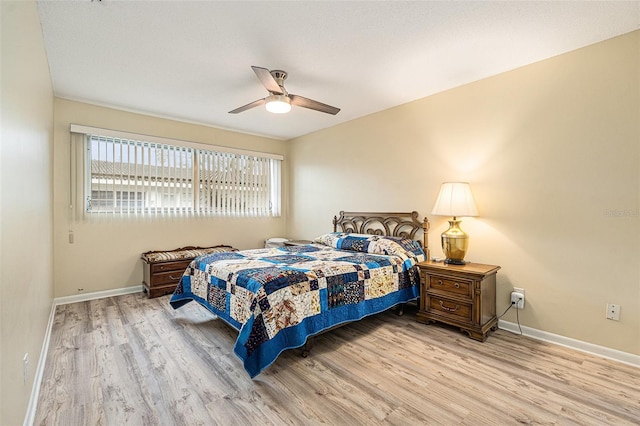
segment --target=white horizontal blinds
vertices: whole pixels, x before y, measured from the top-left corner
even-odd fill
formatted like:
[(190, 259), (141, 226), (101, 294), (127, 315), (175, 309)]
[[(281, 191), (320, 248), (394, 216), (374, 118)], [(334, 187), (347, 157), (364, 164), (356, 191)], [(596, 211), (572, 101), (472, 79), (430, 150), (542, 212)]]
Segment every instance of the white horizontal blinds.
[(136, 216), (147, 217), (176, 216), (196, 214), (210, 216), (280, 216), (281, 159), (274, 154), (255, 155), (251, 152), (245, 153), (234, 150), (223, 151), (168, 144), (161, 141), (143, 141), (110, 136), (86, 135), (87, 149), (85, 175), (85, 212), (100, 217), (123, 217)]

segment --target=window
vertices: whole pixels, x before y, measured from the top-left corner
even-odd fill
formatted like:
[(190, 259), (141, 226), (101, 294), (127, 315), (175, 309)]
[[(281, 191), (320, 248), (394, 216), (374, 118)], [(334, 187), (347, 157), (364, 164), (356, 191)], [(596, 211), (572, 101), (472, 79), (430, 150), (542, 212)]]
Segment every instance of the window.
[(280, 216), (281, 156), (257, 153), (189, 143), (182, 145), (91, 134), (85, 134), (84, 140), (86, 144), (84, 206), (87, 214), (140, 215), (169, 215), (196, 214), (216, 216)]
[(106, 191), (92, 190), (91, 197), (91, 205), (93, 211), (105, 211), (110, 212), (114, 210), (119, 210), (122, 206), (126, 209), (142, 209), (142, 193), (138, 193), (118, 191)]

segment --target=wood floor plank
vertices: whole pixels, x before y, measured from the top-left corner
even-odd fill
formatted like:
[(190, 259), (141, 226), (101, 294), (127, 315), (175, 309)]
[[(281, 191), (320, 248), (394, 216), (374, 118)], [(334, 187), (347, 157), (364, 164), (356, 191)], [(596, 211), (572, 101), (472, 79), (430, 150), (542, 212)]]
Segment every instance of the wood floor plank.
[(640, 372), (638, 368), (503, 331), (492, 332), (486, 342), (473, 341), (453, 327), (416, 323), (414, 309), (409, 308), (403, 317), (388, 311), (319, 335), (310, 357), (302, 358), (298, 349), (284, 352), (269, 368), (251, 381), (232, 349), (238, 333), (195, 302), (174, 311), (168, 304), (168, 296), (148, 300), (143, 293), (57, 306), (35, 421), (40, 425), (328, 425), (379, 425), (458, 424), (462, 425), (535, 424), (622, 425), (640, 424)]

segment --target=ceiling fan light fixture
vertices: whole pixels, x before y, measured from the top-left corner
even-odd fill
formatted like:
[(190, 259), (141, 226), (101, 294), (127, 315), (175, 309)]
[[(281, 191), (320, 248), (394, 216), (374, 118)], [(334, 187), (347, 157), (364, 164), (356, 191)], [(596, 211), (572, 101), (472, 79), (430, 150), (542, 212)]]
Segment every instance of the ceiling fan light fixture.
[(236, 114), (258, 106), (265, 105), (267, 111), (276, 114), (284, 114), (290, 112), (292, 104), (300, 107), (318, 111), (332, 115), (336, 115), (341, 109), (314, 100), (297, 95), (288, 93), (284, 87), (284, 81), (287, 77), (287, 72), (280, 70), (270, 70), (261, 67), (251, 66), (254, 72), (264, 87), (270, 93), (267, 97), (259, 99), (255, 101), (230, 111), (229, 114)]
[(265, 106), (267, 111), (277, 114), (282, 114), (290, 112), (291, 108), (290, 100), (288, 96), (284, 95), (273, 95), (273, 94), (267, 97)]

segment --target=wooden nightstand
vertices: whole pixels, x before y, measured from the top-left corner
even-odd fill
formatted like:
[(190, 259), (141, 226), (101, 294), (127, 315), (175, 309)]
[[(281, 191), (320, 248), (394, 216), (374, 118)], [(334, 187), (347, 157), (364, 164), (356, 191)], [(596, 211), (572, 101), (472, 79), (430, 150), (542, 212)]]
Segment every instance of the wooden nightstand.
[(464, 265), (449, 265), (442, 262), (434, 262), (429, 261), (419, 263), (421, 284), (420, 289), (420, 303), (417, 320), (424, 323), (429, 323), (437, 321), (460, 327), (461, 331), (466, 332), (471, 338), (481, 341), (486, 340), (488, 332), (497, 327), (496, 306), (496, 274), (500, 266), (471, 263)]
[(195, 257), (182, 260), (152, 263), (143, 259), (143, 289), (147, 294), (149, 298), (153, 298), (173, 293), (184, 272), (191, 262)]
[(150, 251), (142, 254), (141, 258), (143, 262), (143, 290), (147, 293), (149, 298), (152, 298), (169, 294), (174, 292), (183, 274), (193, 259), (200, 255), (221, 252), (236, 251), (238, 250), (230, 246), (222, 245), (210, 247), (197, 247), (191, 246), (165, 251)]

